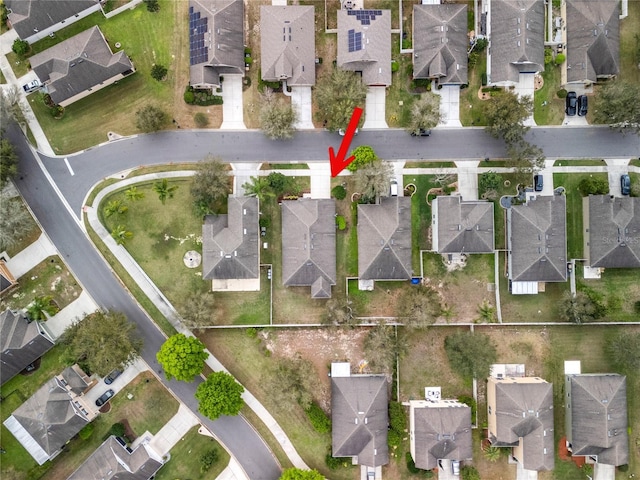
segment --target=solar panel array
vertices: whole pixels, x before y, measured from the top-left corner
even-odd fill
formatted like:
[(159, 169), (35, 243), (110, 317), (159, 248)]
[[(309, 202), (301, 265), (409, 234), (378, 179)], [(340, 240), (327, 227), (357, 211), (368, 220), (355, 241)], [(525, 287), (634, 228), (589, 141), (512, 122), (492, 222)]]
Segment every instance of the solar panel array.
[(375, 20), (377, 16), (382, 16), (382, 10), (348, 10), (348, 15), (352, 16), (356, 16), (356, 19), (360, 21), (362, 25), (369, 25)]
[(357, 31), (357, 34), (353, 28), (348, 31), (348, 51), (351, 52), (358, 51), (362, 49), (362, 33)]
[(189, 24), (190, 46), (190, 65), (194, 65), (208, 61), (208, 48), (205, 44), (205, 34), (208, 30), (208, 17), (201, 17), (201, 12), (194, 12), (193, 7), (189, 7)]

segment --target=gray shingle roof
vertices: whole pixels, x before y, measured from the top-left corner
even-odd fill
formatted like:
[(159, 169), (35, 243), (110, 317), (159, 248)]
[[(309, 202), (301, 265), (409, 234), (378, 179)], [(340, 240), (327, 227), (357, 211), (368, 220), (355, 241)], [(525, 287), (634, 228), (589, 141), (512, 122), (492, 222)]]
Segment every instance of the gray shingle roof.
[(412, 275), (411, 236), (411, 199), (407, 197), (382, 197), (379, 204), (373, 205), (358, 204), (358, 266), (359, 278), (365, 280), (399, 280), (410, 279)]
[(99, 27), (95, 26), (31, 57), (30, 61), (32, 68), (40, 80), (47, 85), (47, 89), (53, 101), (59, 104), (100, 84), (118, 75), (125, 74), (133, 69), (133, 65), (123, 50), (113, 54)]
[(282, 269), (283, 285), (288, 286), (312, 286), (312, 298), (331, 298), (331, 285), (336, 285), (336, 254), (335, 201), (331, 199), (300, 199), (296, 201), (282, 201)]
[(255, 279), (259, 277), (259, 237), (258, 200), (253, 197), (242, 197), (228, 196), (228, 214), (215, 216), (211, 215), (206, 216), (203, 228), (203, 279)]
[[(337, 39), (338, 45), (337, 66), (345, 70), (362, 72), (362, 80), (365, 85), (387, 86), (391, 84), (392, 79), (391, 68), (391, 10), (339, 10), (337, 14), (338, 20), (338, 32)], [(361, 20), (355, 15), (366, 15), (361, 12), (376, 12), (368, 16), (369, 20)], [(350, 41), (350, 36), (355, 39), (355, 43)], [(356, 47), (350, 49), (350, 43)], [(359, 36), (360, 42), (356, 41)], [(358, 44), (362, 48), (357, 48)]]
[(7, 310), (0, 314), (0, 366), (1, 384), (5, 383), (52, 348), (54, 344), (45, 334), (38, 322), (28, 322), (28, 318), (20, 312), (14, 312)]
[(372, 467), (384, 465), (389, 462), (389, 457), (387, 440), (388, 420), (388, 401), (387, 382), (385, 377), (380, 375), (354, 375), (349, 377), (332, 378), (331, 404), (332, 414), (332, 456), (337, 457), (350, 457), (357, 456), (358, 464)]
[(411, 427), (415, 444), (415, 454), (414, 461), (417, 468), (428, 470), (438, 467), (438, 459), (464, 460), (472, 458), (471, 413), (470, 407), (457, 403), (449, 404), (442, 401), (436, 406), (431, 406), (416, 408), (412, 405), (412, 423)]
[[(198, 33), (202, 41), (202, 46), (196, 41), (190, 43), (190, 56), (195, 59), (190, 62), (190, 84), (196, 86), (220, 86), (220, 76), (227, 74), (236, 74), (243, 75), (245, 70), (244, 49), (244, 4), (242, 0), (189, 0), (189, 8), (195, 15), (200, 14), (199, 18), (203, 20), (203, 26), (193, 28), (202, 28), (203, 32)], [(206, 53), (204, 61), (197, 61), (200, 57), (194, 54), (198, 48), (200, 52), (206, 47)]]
[(490, 54), (487, 59), (490, 63), (490, 73), (488, 70), (488, 83), (516, 83), (519, 79), (519, 73), (544, 71), (544, 20), (545, 16), (543, 0), (490, 0)]
[(598, 374), (594, 375), (570, 375), (568, 389), (570, 394), (571, 414), (572, 418), (570, 439), (573, 455), (597, 456), (597, 462), (617, 466), (629, 463), (629, 455), (626, 384), (626, 377), (615, 374)]
[(270, 6), (263, 5), (260, 10), (261, 50), (261, 71), (262, 79), (266, 81), (277, 81), (286, 80), (288, 86), (310, 86), (315, 85), (315, 19), (313, 6)]
[(599, 77), (605, 77), (618, 74), (620, 59), (619, 0), (600, 0), (596, 1), (574, 0), (567, 0), (566, 4), (567, 30), (567, 57), (566, 62), (568, 82), (578, 82), (585, 81), (596, 82)]
[(433, 211), (436, 218), (437, 232), (433, 232), (437, 253), (492, 253), (494, 249), (495, 232), (494, 227), (493, 204), (485, 201), (462, 201), (461, 196), (439, 196), (433, 202)]
[(114, 436), (110, 436), (105, 442), (100, 445), (74, 473), (69, 476), (66, 480), (147, 480), (158, 471), (162, 463), (149, 455), (148, 447), (141, 443), (133, 452), (129, 452), (116, 440)]
[(467, 48), (468, 44), (467, 27), (467, 5), (455, 4), (440, 4), (436, 5), (414, 5), (413, 14), (413, 78), (437, 78), (440, 84), (467, 84)]
[(619, 198), (613, 198), (608, 195), (592, 195), (583, 200), (583, 208), (588, 210), (588, 223), (585, 234), (586, 248), (590, 262), (590, 266), (610, 268), (640, 268), (640, 198), (629, 197)]
[(495, 384), (496, 418), (496, 431), (494, 437), (490, 431), (490, 438), (492, 445), (504, 447), (517, 446), (522, 438), (523, 453), (522, 464), (525, 469), (538, 471), (545, 470), (552, 470), (554, 466), (554, 444), (553, 389), (552, 384), (545, 382), (539, 382), (519, 383), (510, 378), (499, 380), (491, 378), (489, 384), (490, 389)]
[(9, 15), (9, 20), (12, 26), (20, 38), (24, 39), (28, 38), (38, 31), (44, 30), (83, 11), (96, 5), (98, 0), (5, 0), (4, 3), (12, 11)]
[(511, 281), (526, 282), (530, 281), (545, 282), (561, 282), (566, 281), (567, 271), (566, 261), (567, 257), (566, 248), (566, 199), (562, 194), (551, 196), (537, 196), (529, 200), (526, 204), (513, 206), (507, 210), (507, 228), (509, 255), (509, 277)]

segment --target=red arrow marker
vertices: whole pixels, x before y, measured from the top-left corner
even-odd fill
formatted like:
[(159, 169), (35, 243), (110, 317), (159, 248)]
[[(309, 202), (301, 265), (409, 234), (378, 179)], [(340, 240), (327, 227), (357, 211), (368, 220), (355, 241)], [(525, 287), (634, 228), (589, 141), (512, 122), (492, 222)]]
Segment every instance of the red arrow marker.
[(362, 114), (362, 108), (356, 107), (353, 113), (350, 121), (343, 138), (337, 155), (336, 155), (333, 147), (329, 147), (329, 156), (331, 172), (331, 176), (335, 177), (354, 160), (355, 156), (351, 156), (345, 159), (351, 142), (355, 133)]

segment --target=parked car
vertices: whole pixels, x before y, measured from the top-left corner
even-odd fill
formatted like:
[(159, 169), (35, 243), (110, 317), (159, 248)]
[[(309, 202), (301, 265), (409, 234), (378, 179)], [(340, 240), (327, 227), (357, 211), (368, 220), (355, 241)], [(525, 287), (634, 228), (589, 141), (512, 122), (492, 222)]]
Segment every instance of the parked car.
[(587, 114), (588, 108), (588, 97), (585, 95), (580, 95), (578, 98), (578, 112), (577, 112), (579, 116), (584, 116)]
[(630, 182), (630, 178), (628, 174), (623, 174), (621, 177), (621, 191), (622, 195), (629, 195), (630, 193), (631, 187)]
[(566, 107), (565, 111), (568, 116), (574, 116), (576, 115), (577, 107), (577, 96), (576, 92), (572, 91), (567, 93), (566, 102)]
[(460, 461), (458, 460), (452, 460), (451, 464), (452, 470), (452, 474), (456, 476), (459, 476), (460, 474)]
[(543, 176), (541, 175), (535, 175), (534, 178), (534, 190), (537, 192), (541, 192), (543, 189)]
[(100, 407), (104, 405), (106, 403), (115, 395), (114, 390), (110, 389), (109, 389), (101, 396), (95, 402), (96, 406)]
[(122, 371), (115, 369), (104, 378), (104, 380), (105, 384), (109, 385), (118, 377), (122, 374)]
[(23, 85), (23, 90), (27, 93), (31, 93), (40, 89), (42, 86), (41, 82), (37, 79)]
[(430, 136), (431, 132), (431, 130), (429, 129), (419, 129), (419, 131), (413, 131), (411, 132), (411, 136)]

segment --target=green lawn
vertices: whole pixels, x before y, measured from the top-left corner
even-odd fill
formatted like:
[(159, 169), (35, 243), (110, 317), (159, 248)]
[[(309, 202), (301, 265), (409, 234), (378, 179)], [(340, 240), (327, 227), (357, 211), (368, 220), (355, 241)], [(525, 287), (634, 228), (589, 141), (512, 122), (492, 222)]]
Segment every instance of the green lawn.
[(553, 62), (545, 66), (545, 71), (541, 73), (544, 81), (543, 87), (534, 93), (534, 119), (537, 125), (560, 125), (564, 119), (564, 100), (557, 97), (556, 92), (560, 89), (561, 75), (560, 66), (556, 66)]
[(605, 321), (638, 321), (638, 314), (634, 309), (634, 303), (640, 300), (640, 283), (638, 280), (638, 271), (635, 269), (620, 269), (606, 268), (600, 279), (588, 280), (584, 280), (580, 274), (581, 269), (577, 269), (577, 275), (578, 288), (584, 288), (598, 292), (603, 295), (604, 300), (608, 307)]
[[(202, 435), (198, 433), (198, 426), (194, 426), (170, 451), (171, 458), (160, 470), (154, 477), (158, 480), (172, 480), (180, 478), (193, 480), (206, 479), (215, 479), (228, 465), (230, 457), (226, 450), (214, 439), (210, 437)], [(218, 455), (218, 459), (212, 467), (203, 474), (200, 469), (200, 457), (212, 449), (216, 451)], [(185, 461), (188, 457), (189, 461)]]
[(396, 61), (399, 67), (397, 71), (392, 74), (392, 85), (387, 89), (386, 104), (386, 119), (389, 127), (407, 127), (411, 118), (411, 107), (414, 101), (419, 98), (419, 94), (415, 94), (408, 91), (411, 87), (413, 67), (411, 55), (404, 54), (400, 54), (399, 35), (392, 33), (392, 60)]
[(563, 166), (562, 164), (564, 163), (564, 166), (606, 166), (603, 159), (579, 159), (577, 160), (557, 160), (554, 162), (554, 166)]
[(215, 304), (219, 311), (218, 311), (216, 324), (251, 325), (265, 325), (269, 324), (270, 318), (270, 295), (271, 281), (267, 277), (267, 266), (261, 269), (261, 290), (258, 292), (214, 292)]
[(640, 83), (640, 69), (636, 68), (640, 60), (638, 53), (640, 46), (636, 37), (640, 31), (640, 2), (636, 1), (628, 1), (628, 17), (620, 21), (620, 78), (628, 82), (635, 83)]
[(460, 120), (463, 126), (481, 126), (486, 125), (486, 121), (483, 110), (483, 102), (478, 96), (478, 92), (482, 86), (482, 74), (486, 72), (486, 51), (482, 51), (479, 56), (475, 67), (469, 69), (468, 78), (468, 88), (460, 91)]

